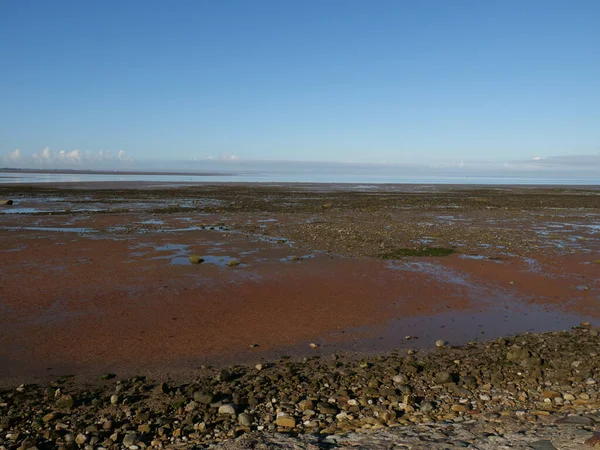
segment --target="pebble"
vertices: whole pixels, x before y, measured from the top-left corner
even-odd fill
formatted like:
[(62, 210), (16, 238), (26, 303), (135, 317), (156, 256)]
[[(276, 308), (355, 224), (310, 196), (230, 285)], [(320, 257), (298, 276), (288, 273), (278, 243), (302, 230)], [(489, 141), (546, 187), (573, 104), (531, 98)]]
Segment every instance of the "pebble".
[(440, 348), (445, 346), (446, 344), (446, 342), (445, 341), (440, 339), (435, 342), (436, 347)]
[(199, 403), (207, 405), (212, 403), (214, 396), (210, 393), (206, 391), (198, 391), (194, 392), (194, 401), (198, 402)]
[(238, 423), (242, 426), (246, 427), (250, 427), (252, 422), (251, 418), (248, 414), (244, 413), (241, 413), (238, 417)]
[(295, 419), (291, 416), (289, 414), (283, 413), (279, 413), (276, 419), (276, 424), (279, 426), (287, 428), (294, 428), (296, 425)]
[(232, 416), (236, 414), (235, 406), (233, 404), (229, 403), (223, 405), (218, 408), (218, 413), (221, 414), (232, 415)]

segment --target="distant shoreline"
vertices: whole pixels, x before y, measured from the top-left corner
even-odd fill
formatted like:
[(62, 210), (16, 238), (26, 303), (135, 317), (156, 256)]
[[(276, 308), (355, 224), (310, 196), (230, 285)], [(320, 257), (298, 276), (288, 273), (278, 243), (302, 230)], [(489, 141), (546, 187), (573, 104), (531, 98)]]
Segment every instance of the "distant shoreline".
[(126, 171), (94, 170), (89, 170), (83, 169), (79, 170), (61, 169), (24, 169), (0, 168), (0, 173), (13, 173), (36, 174), (60, 174), (75, 175), (79, 174), (84, 175), (160, 175), (187, 176), (232, 176), (236, 175), (235, 173), (215, 172), (179, 172), (157, 171)]

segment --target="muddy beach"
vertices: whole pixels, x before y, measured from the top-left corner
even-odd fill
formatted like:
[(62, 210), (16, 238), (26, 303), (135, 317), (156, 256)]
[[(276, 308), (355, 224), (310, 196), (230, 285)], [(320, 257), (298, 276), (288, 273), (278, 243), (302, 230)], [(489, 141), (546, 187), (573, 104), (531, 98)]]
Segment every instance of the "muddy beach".
[[(0, 207), (0, 381), (1, 444), (6, 448), (199, 448), (225, 441), (228, 448), (271, 447), (308, 448), (358, 446), (389, 449), (390, 441), (408, 448), (495, 448), (514, 444), (519, 448), (578, 448), (596, 440), (600, 374), (597, 356), (600, 309), (600, 190), (587, 187), (490, 187), (391, 185), (294, 185), (206, 184), (189, 186), (141, 183), (87, 184), (0, 186), (0, 198), (11, 198), (14, 204)], [(519, 432), (525, 425), (531, 431), (527, 439)]]
[[(395, 349), (430, 348), (438, 338), (456, 345), (524, 332), (563, 330), (584, 321), (596, 321), (600, 314), (600, 191), (589, 188), (403, 186), (249, 185), (152, 186), (129, 183), (98, 190), (93, 184), (69, 186), (2, 186), (0, 196), (13, 199), (15, 204), (0, 209), (1, 286), (0, 375), (7, 382), (43, 380), (66, 374), (85, 376), (110, 371), (127, 374), (142, 370), (174, 374), (205, 364), (246, 363), (282, 356), (325, 355), (334, 352), (373, 353)], [(430, 249), (451, 248), (449, 256), (385, 256), (399, 249)], [(202, 264), (190, 264), (190, 255), (202, 256)]]

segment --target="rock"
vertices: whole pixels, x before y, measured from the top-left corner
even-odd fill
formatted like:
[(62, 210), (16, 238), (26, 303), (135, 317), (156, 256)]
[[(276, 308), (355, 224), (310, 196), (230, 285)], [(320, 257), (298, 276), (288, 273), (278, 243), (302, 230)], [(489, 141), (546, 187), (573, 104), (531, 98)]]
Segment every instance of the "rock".
[(446, 344), (446, 342), (445, 341), (440, 339), (435, 342), (436, 347), (440, 348), (445, 346)]
[(229, 371), (227, 369), (223, 369), (218, 373), (217, 377), (217, 381), (226, 382), (232, 381), (234, 379), (234, 375)]
[(419, 406), (419, 410), (424, 413), (426, 413), (431, 412), (434, 408), (434, 406), (432, 402), (428, 401), (423, 401)]
[(154, 392), (157, 394), (168, 394), (169, 392), (169, 388), (167, 384), (168, 383), (161, 382), (163, 383), (160, 383), (155, 387)]
[(0, 199), (0, 205), (13, 205), (13, 201), (9, 199)]
[(232, 416), (236, 414), (236, 412), (234, 404), (230, 403), (223, 405), (219, 407), (218, 412), (219, 414), (228, 415), (232, 415)]
[(246, 427), (250, 427), (252, 422), (251, 418), (248, 414), (244, 413), (243, 413), (238, 416), (238, 422), (241, 426)]
[(184, 410), (185, 410), (186, 413), (190, 413), (194, 411), (198, 408), (198, 403), (194, 402), (196, 401), (191, 401), (186, 405)]
[(110, 398), (110, 402), (112, 405), (116, 405), (118, 404), (120, 399), (118, 395), (116, 394), (112, 394)]
[(334, 406), (330, 404), (322, 402), (318, 404), (318, 409), (322, 414), (333, 415), (337, 414), (338, 413), (338, 409)]
[(596, 422), (590, 418), (577, 415), (569, 415), (571, 416), (564, 417), (556, 420), (555, 423), (558, 424), (565, 424), (578, 425), (591, 426)]
[(125, 447), (129, 447), (135, 445), (137, 442), (138, 438), (136, 433), (127, 433), (124, 437), (122, 442)]
[(64, 440), (66, 443), (70, 443), (75, 441), (75, 437), (74, 434), (70, 433), (68, 433), (64, 436)]
[(453, 404), (451, 408), (452, 411), (457, 412), (465, 413), (469, 411), (469, 409), (466, 405), (460, 404)]
[(520, 361), (525, 359), (529, 357), (531, 354), (528, 350), (516, 347), (517, 348), (512, 349), (507, 352), (506, 359), (509, 361)]
[(54, 413), (49, 413), (45, 415), (44, 415), (42, 419), (43, 422), (46, 423), (47, 423), (55, 419), (56, 418), (56, 414)]
[(150, 424), (146, 424), (148, 423), (144, 424), (140, 424), (137, 429), (138, 429), (138, 432), (143, 433), (149, 433), (151, 432), (151, 428)]
[(78, 445), (82, 445), (86, 443), (88, 439), (89, 438), (85, 435), (80, 433), (76, 436), (75, 441)]
[(305, 400), (300, 401), (297, 406), (300, 411), (312, 410), (314, 407), (314, 403), (310, 400), (305, 399)]
[(319, 347), (319, 345), (315, 343), (310, 343), (309, 346), (310, 348), (315, 349)]
[(264, 367), (263, 364), (259, 364), (261, 363), (257, 364), (256, 363), (255, 368), (256, 370), (261, 371), (263, 368)]
[(399, 375), (395, 375), (392, 379), (393, 382), (397, 384), (405, 384), (408, 382), (408, 378), (406, 375), (402, 374), (397, 374)]
[(453, 378), (451, 374), (449, 372), (445, 371), (440, 371), (442, 372), (438, 372), (435, 376), (435, 382), (438, 384), (445, 384), (453, 382)]
[(557, 392), (553, 391), (543, 391), (541, 395), (545, 398), (553, 399), (559, 397), (561, 397), (561, 394)]
[(61, 395), (56, 402), (56, 407), (60, 409), (70, 410), (74, 407), (75, 403), (75, 401), (72, 395)]
[(294, 428), (296, 425), (295, 419), (291, 416), (289, 414), (283, 413), (279, 413), (276, 419), (276, 425), (281, 427), (290, 428)]
[(199, 403), (207, 405), (213, 402), (214, 396), (210, 393), (206, 391), (199, 391), (201, 390), (194, 392), (194, 401), (198, 402)]

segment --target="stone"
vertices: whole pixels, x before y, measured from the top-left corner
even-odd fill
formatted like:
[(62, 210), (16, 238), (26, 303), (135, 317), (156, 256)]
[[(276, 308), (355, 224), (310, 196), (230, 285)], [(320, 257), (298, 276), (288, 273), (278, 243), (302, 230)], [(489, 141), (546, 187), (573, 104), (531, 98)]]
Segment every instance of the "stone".
[(435, 376), (435, 382), (438, 384), (445, 384), (450, 383), (454, 380), (452, 376), (449, 372), (445, 371), (440, 371), (442, 372), (438, 372)]
[(530, 445), (532, 449), (537, 450), (557, 450), (557, 449), (552, 443), (550, 440), (540, 440), (538, 441), (532, 442)]
[(146, 424), (148, 423), (144, 424), (140, 424), (137, 429), (139, 433), (149, 433), (151, 432), (151, 428), (150, 424)]
[(246, 427), (250, 427), (252, 422), (251, 418), (247, 413), (243, 413), (238, 416), (238, 422), (241, 426)]
[(112, 405), (116, 405), (118, 404), (120, 399), (118, 395), (116, 394), (112, 394), (110, 398), (110, 402)]
[(392, 379), (393, 382), (397, 384), (405, 384), (408, 382), (408, 378), (406, 375), (402, 374), (397, 374), (399, 375), (395, 375)]
[(300, 401), (297, 406), (300, 411), (312, 410), (314, 407), (314, 403), (310, 400), (305, 399), (305, 400)]
[(465, 413), (469, 411), (469, 410), (468, 406), (461, 404), (453, 404), (451, 408), (452, 411), (457, 412)]
[(281, 427), (288, 428), (294, 428), (296, 425), (295, 419), (291, 416), (289, 414), (283, 413), (279, 413), (276, 419), (276, 425)]
[(571, 415), (556, 420), (555, 423), (559, 424), (582, 425), (589, 426), (595, 423), (593, 419), (587, 417), (576, 415)]
[(545, 398), (553, 399), (559, 397), (561, 397), (561, 394), (557, 392), (553, 391), (543, 391), (541, 395)]
[(129, 448), (131, 446), (135, 445), (137, 442), (138, 438), (136, 433), (126, 433), (124, 437), (122, 442), (124, 446)]
[(203, 404), (207, 405), (213, 402), (214, 396), (210, 393), (206, 391), (199, 390), (194, 393), (194, 401)]
[(233, 403), (229, 403), (223, 405), (219, 407), (218, 412), (219, 414), (228, 415), (235, 415), (236, 413), (235, 407)]
[(56, 407), (60, 409), (70, 410), (74, 407), (75, 403), (75, 401), (72, 395), (61, 395), (56, 402)]
[(531, 355), (529, 351), (525, 349), (519, 348), (517, 347), (507, 352), (506, 359), (509, 361), (518, 361), (523, 360), (527, 358)]
[(217, 381), (226, 382), (232, 381), (234, 379), (234, 375), (229, 371), (227, 369), (223, 369), (218, 373), (217, 377)]
[(186, 405), (184, 410), (185, 410), (186, 413), (190, 413), (194, 411), (198, 408), (198, 403), (194, 402), (196, 401), (191, 401)]
[(76, 436), (75, 441), (78, 445), (82, 445), (86, 443), (88, 439), (89, 438), (85, 435), (80, 433)]
[(445, 341), (440, 339), (435, 342), (436, 347), (441, 348), (445, 346), (446, 344), (446, 342)]
[(431, 412), (434, 408), (434, 406), (432, 402), (428, 401), (423, 401), (419, 406), (419, 410), (424, 413), (426, 413)]

